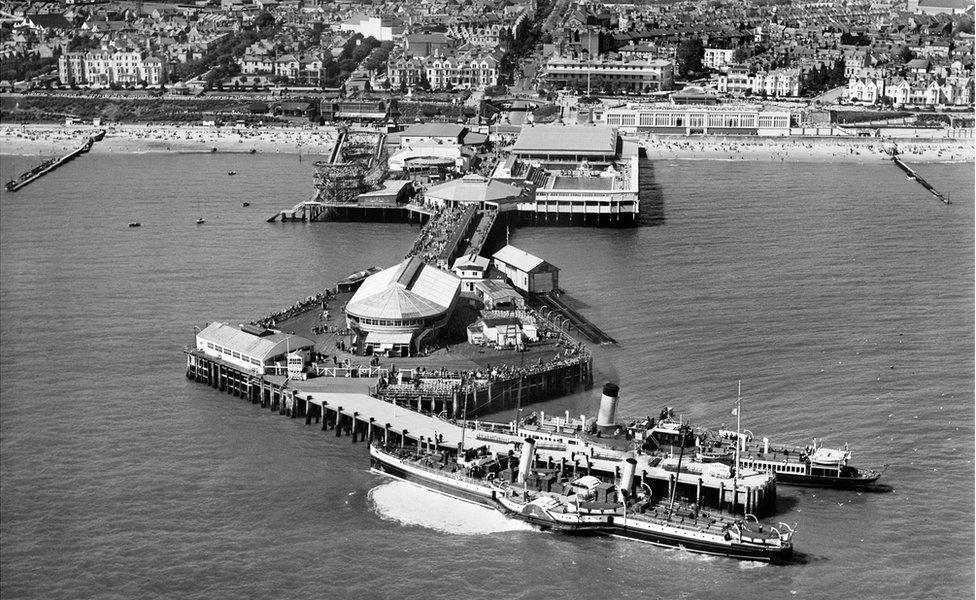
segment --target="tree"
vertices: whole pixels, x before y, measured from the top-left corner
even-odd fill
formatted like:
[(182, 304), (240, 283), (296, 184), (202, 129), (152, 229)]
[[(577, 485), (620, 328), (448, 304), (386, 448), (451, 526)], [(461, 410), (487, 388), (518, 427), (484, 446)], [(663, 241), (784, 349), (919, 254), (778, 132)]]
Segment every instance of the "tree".
[(954, 33), (966, 33), (970, 35), (974, 33), (974, 22), (972, 17), (966, 15), (961, 18), (954, 28)]
[(274, 17), (267, 11), (261, 11), (255, 18), (254, 25), (259, 29), (264, 29), (268, 27), (272, 27), (274, 25), (275, 21)]
[(910, 61), (915, 58), (915, 53), (907, 46), (903, 46), (899, 52), (899, 58), (901, 62), (906, 63)]
[(748, 51), (746, 47), (739, 45), (735, 50), (733, 54), (733, 61), (736, 63), (742, 63), (749, 57)]
[(679, 76), (686, 76), (690, 73), (699, 72), (702, 68), (702, 60), (704, 56), (704, 46), (700, 39), (695, 38), (681, 42), (678, 46), (676, 52), (678, 71)]

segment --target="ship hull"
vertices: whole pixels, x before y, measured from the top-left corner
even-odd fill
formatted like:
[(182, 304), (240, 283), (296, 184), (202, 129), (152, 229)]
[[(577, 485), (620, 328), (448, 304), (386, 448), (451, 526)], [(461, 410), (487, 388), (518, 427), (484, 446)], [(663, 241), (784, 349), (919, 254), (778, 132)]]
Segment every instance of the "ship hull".
[(704, 540), (698, 540), (680, 535), (675, 535), (660, 531), (652, 531), (618, 524), (610, 534), (616, 537), (637, 541), (663, 547), (679, 548), (691, 552), (744, 560), (767, 562), (779, 564), (789, 563), (792, 559), (792, 547), (782, 548), (763, 548), (743, 546), (736, 544), (721, 544)]
[(396, 458), (377, 451), (371, 451), (371, 469), (375, 472), (425, 488), (440, 494), (489, 508), (494, 508), (491, 495), (491, 489), (487, 486), (480, 486), (472, 482), (465, 482), (445, 476), (429, 473)]
[(881, 475), (865, 478), (837, 477), (830, 477), (782, 473), (776, 473), (777, 484), (805, 487), (815, 487), (841, 489), (861, 489), (870, 487), (876, 484)]

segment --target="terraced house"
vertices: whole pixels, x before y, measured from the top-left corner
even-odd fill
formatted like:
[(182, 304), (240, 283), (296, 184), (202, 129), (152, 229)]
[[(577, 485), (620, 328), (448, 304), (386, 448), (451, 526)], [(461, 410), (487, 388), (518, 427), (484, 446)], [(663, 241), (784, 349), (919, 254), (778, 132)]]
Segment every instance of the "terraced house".
[(416, 57), (403, 54), (391, 55), (388, 64), (388, 73), (391, 85), (395, 88), (402, 86), (419, 86), (426, 79), (432, 89), (462, 88), (467, 89), (481, 89), (498, 84), (499, 66), (502, 53), (496, 50), (488, 50), (476, 47), (462, 48), (442, 55), (439, 50), (430, 56)]
[(98, 52), (65, 52), (59, 58), (59, 79), (62, 84), (98, 85), (105, 86), (115, 84), (130, 86), (144, 82), (150, 85), (158, 85), (165, 82), (165, 63), (158, 58), (148, 55), (141, 51), (100, 51)]

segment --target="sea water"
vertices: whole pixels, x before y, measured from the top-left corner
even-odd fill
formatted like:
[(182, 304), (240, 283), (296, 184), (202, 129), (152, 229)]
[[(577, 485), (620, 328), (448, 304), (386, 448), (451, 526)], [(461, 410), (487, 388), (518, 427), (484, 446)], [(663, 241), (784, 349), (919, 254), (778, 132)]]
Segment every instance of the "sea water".
[[(743, 424), (758, 435), (803, 444), (818, 436), (829, 446), (851, 445), (856, 466), (889, 466), (882, 480), (894, 490), (884, 494), (779, 487), (778, 520), (799, 524), (795, 545), (802, 563), (783, 567), (698, 556), (623, 540), (562, 537), (499, 522), (495, 513), (467, 505), (458, 510), (441, 496), (370, 473), (366, 448), (184, 379), (183, 345), (193, 344), (193, 328), (214, 320), (245, 323), (333, 285), (337, 279), (370, 265), (388, 266), (403, 258), (418, 231), (416, 224), (267, 223), (266, 218), (310, 195), (312, 166), (307, 155), (116, 155), (84, 156), (14, 194), (0, 192), (0, 569), (0, 594), (5, 598), (720, 598), (972, 598), (974, 531), (973, 169), (971, 165), (920, 165), (920, 172), (940, 190), (951, 191), (953, 204), (945, 207), (889, 164), (791, 164), (745, 161), (644, 161), (641, 228), (521, 228), (512, 231), (511, 242), (556, 264), (571, 302), (621, 343), (595, 350), (596, 387), (589, 391), (532, 407), (550, 412), (593, 413), (603, 380), (621, 384), (620, 419), (640, 418), (672, 405), (684, 418), (711, 425), (730, 424), (737, 382), (741, 380)], [(0, 174), (5, 182), (39, 159), (3, 156)]]

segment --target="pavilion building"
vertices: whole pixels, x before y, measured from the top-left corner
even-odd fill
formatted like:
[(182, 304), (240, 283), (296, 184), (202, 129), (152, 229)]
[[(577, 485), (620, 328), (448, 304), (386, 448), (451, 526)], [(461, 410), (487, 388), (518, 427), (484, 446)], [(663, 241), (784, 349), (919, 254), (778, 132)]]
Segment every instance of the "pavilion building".
[(419, 352), (425, 341), (435, 336), (448, 321), (459, 296), (462, 280), (454, 274), (426, 264), (418, 257), (411, 257), (396, 265), (366, 278), (345, 308), (347, 324), (354, 334), (353, 346), (359, 354), (387, 354), (391, 356), (408, 356)]

